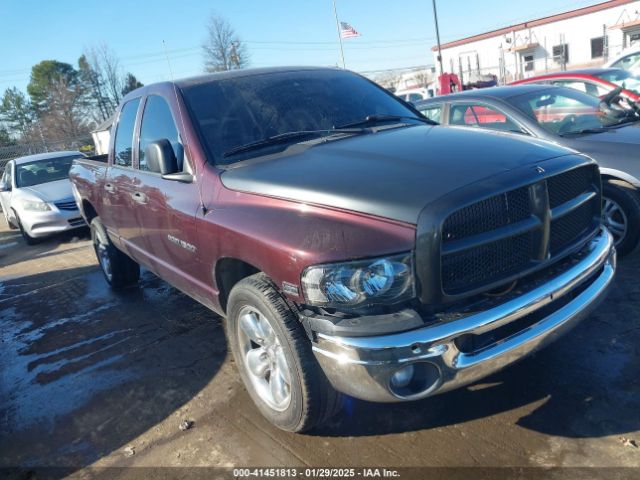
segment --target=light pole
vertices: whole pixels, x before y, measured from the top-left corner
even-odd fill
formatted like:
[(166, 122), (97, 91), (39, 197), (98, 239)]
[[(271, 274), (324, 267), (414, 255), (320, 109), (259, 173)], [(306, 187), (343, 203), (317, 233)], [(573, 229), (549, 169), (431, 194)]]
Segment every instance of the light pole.
[(440, 68), (440, 75), (444, 74), (442, 59), (441, 50), (441, 46), (439, 32), (437, 12), (436, 4), (436, 0), (432, 0), (435, 25), (437, 40), (438, 56), (438, 60)]

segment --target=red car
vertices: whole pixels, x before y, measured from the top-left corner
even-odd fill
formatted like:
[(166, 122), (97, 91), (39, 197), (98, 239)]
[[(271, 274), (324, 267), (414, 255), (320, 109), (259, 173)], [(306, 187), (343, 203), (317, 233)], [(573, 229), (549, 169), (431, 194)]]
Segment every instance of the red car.
[(577, 89), (593, 96), (602, 97), (619, 86), (624, 87), (620, 95), (634, 102), (640, 101), (640, 79), (629, 72), (621, 69), (609, 68), (591, 68), (585, 69), (559, 72), (528, 78), (511, 83), (512, 85), (533, 83), (538, 84), (547, 84), (563, 86)]

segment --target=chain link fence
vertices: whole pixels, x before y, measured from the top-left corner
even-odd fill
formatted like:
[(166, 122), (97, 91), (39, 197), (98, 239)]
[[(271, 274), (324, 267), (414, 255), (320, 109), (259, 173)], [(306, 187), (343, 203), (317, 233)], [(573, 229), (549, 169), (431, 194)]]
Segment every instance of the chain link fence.
[(88, 155), (93, 155), (95, 150), (94, 143), (90, 134), (77, 137), (55, 140), (44, 140), (37, 142), (22, 143), (6, 146), (0, 146), (0, 175), (3, 174), (6, 163), (12, 159), (24, 156), (52, 152), (68, 150), (76, 150)]

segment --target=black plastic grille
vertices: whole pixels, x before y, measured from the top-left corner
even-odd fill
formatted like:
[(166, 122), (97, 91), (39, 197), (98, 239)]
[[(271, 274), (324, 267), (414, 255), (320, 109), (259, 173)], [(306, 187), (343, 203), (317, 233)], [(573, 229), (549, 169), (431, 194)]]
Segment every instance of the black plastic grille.
[[(592, 199), (549, 223), (549, 244), (543, 244), (545, 237), (542, 233), (549, 216), (540, 211), (535, 212), (531, 202), (533, 187), (527, 186), (483, 200), (454, 212), (443, 222), (442, 239), (441, 278), (443, 291), (452, 296), (507, 281), (521, 273), (531, 271), (542, 263), (545, 254), (550, 254), (549, 262), (555, 260), (555, 256), (582, 242), (597, 228), (600, 197), (597, 167), (588, 165), (545, 179), (549, 203), (545, 209), (553, 214), (567, 208), (566, 203), (587, 192), (595, 193)], [(495, 234), (495, 239), (486, 240), (487, 233), (506, 226), (512, 227)], [(537, 217), (539, 221), (537, 226), (523, 221)], [(479, 233), (485, 235), (475, 238)]]
[(442, 279), (445, 290), (450, 291), (466, 290), (479, 287), (498, 278), (519, 272), (525, 268), (531, 263), (533, 243), (532, 233), (526, 233), (515, 237), (508, 238), (470, 249), (458, 254), (444, 256), (442, 260)]
[(56, 202), (55, 205), (58, 209), (62, 210), (66, 210), (70, 211), (74, 210), (78, 210), (77, 203), (73, 200), (69, 200), (71, 201), (66, 201)]
[(568, 213), (568, 214), (556, 220), (552, 221), (551, 225), (550, 242), (550, 250), (552, 254), (556, 253), (592, 231), (597, 206), (598, 198), (594, 198), (593, 200)]
[(503, 226), (523, 220), (531, 215), (530, 204), (529, 187), (524, 187), (506, 193), (494, 196), (458, 210), (448, 217), (443, 226), (443, 241), (447, 242), (464, 238), (496, 229)]
[(550, 207), (553, 208), (566, 202), (589, 190), (594, 182), (595, 172), (595, 167), (582, 167), (547, 179), (547, 184)]

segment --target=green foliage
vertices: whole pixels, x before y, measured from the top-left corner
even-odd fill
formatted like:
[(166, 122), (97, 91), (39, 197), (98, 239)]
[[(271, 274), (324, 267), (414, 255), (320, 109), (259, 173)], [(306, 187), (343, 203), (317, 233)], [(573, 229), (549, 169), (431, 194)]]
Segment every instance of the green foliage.
[(11, 137), (7, 128), (2, 126), (0, 126), (0, 147), (14, 145), (16, 142)]
[(56, 83), (62, 82), (70, 86), (77, 84), (78, 73), (72, 65), (54, 60), (44, 60), (32, 67), (31, 77), (30, 82), (27, 87), (27, 91), (30, 97), (36, 111), (40, 113), (47, 110), (52, 88)]
[(10, 130), (22, 136), (27, 135), (34, 121), (34, 110), (32, 105), (26, 95), (15, 87), (6, 89), (4, 94), (0, 102), (0, 117), (7, 125)]
[(130, 92), (136, 89), (145, 86), (140, 82), (139, 82), (135, 76), (131, 73), (127, 73), (124, 81), (124, 85), (122, 91), (122, 95), (125, 96)]

